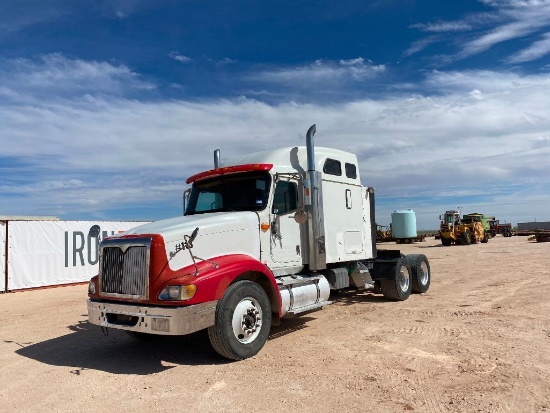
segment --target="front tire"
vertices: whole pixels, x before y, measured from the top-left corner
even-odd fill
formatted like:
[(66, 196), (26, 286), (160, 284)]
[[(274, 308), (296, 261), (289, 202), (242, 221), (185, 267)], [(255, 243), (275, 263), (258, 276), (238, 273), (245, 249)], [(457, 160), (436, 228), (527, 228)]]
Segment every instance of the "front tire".
[(242, 360), (256, 355), (263, 347), (268, 337), (271, 325), (272, 316), (270, 303), (266, 293), (258, 284), (247, 280), (236, 282), (229, 287), (217, 305), (214, 325), (208, 328), (209, 339), (215, 351), (223, 357), (233, 360)]
[(441, 237), (441, 242), (443, 246), (450, 246), (452, 242), (453, 241), (449, 238)]
[(381, 279), (380, 282), (381, 289), (384, 297), (394, 300), (403, 301), (407, 299), (410, 295), (412, 290), (411, 273), (411, 269), (406, 257), (399, 259), (394, 268), (393, 279)]

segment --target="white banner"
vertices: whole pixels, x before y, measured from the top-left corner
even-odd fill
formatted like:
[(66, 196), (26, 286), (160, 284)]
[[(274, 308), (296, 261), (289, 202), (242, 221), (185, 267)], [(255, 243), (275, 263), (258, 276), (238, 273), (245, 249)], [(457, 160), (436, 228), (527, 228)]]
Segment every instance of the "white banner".
[(106, 222), (84, 221), (9, 221), (8, 257), (8, 289), (12, 290), (80, 282), (86, 281), (98, 273), (98, 239), (87, 236), (91, 225), (98, 224), (101, 228), (101, 238), (127, 230), (142, 224), (142, 222)]
[(6, 288), (5, 283), (5, 240), (6, 222), (0, 220), (0, 292), (4, 292)]

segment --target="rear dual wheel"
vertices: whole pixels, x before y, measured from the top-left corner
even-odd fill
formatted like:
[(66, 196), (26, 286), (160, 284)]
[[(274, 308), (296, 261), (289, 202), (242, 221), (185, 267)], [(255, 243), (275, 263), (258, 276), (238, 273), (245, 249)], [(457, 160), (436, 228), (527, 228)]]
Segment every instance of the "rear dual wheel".
[(403, 301), (407, 299), (410, 295), (412, 290), (411, 273), (411, 269), (406, 257), (402, 257), (398, 261), (393, 269), (392, 278), (380, 280), (381, 289), (384, 297), (394, 300)]
[(409, 265), (411, 270), (412, 288), (412, 292), (417, 293), (424, 293), (428, 291), (430, 285), (431, 279), (431, 273), (430, 266), (429, 262), (427, 258), (424, 254), (411, 254), (406, 256), (406, 259)]

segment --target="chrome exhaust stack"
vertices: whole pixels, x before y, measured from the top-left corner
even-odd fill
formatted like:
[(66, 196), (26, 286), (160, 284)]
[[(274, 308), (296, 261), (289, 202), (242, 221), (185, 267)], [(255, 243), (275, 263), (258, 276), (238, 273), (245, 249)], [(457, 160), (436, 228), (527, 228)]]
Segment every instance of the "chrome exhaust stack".
[(216, 149), (214, 152), (214, 169), (219, 169), (221, 164), (220, 157), (220, 149)]
[(321, 172), (315, 171), (315, 161), (313, 136), (317, 130), (315, 124), (308, 129), (306, 136), (307, 158), (308, 169), (307, 173), (309, 181), (311, 201), (311, 205), (307, 206), (306, 210), (309, 216), (308, 222), (309, 248), (309, 270), (316, 271), (326, 269), (326, 254), (325, 239), (324, 218), (322, 196), (322, 183)]

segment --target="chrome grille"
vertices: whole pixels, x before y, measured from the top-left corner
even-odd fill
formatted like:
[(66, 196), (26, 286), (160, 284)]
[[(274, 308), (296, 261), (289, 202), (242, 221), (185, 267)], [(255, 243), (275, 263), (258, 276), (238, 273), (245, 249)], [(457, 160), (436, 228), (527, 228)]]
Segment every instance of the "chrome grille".
[(149, 279), (150, 239), (107, 239), (102, 242), (101, 251), (100, 292), (104, 296), (121, 297), (137, 299), (148, 299)]

